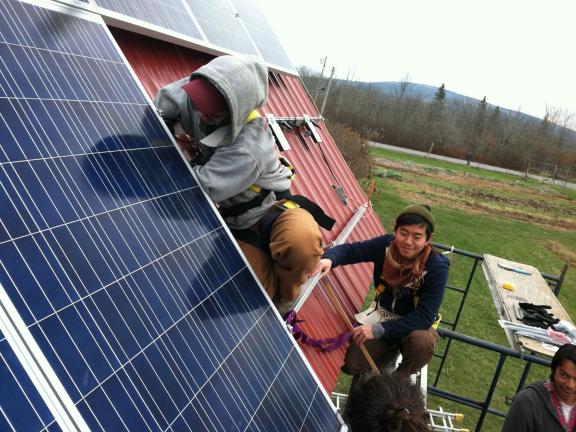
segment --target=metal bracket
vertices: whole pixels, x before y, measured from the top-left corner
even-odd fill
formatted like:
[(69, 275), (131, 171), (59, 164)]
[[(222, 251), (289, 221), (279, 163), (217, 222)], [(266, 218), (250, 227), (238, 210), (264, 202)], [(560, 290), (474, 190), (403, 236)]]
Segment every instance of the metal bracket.
[(290, 150), (290, 145), (283, 132), (274, 115), (272, 114), (266, 114), (266, 118), (274, 136), (277, 144), (281, 151), (285, 151)]
[(303, 117), (306, 124), (313, 138), (316, 143), (321, 143), (323, 142), (321, 137), (316, 129), (316, 128), (312, 120), (308, 115), (304, 115)]

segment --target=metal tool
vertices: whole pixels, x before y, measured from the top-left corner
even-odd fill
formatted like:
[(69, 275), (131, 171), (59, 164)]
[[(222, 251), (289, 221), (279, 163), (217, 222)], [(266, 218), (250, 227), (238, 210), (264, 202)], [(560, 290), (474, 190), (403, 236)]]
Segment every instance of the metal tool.
[(502, 263), (498, 263), (498, 266), (501, 268), (521, 274), (527, 275), (531, 275), (531, 273), (525, 270), (518, 268), (509, 266)]

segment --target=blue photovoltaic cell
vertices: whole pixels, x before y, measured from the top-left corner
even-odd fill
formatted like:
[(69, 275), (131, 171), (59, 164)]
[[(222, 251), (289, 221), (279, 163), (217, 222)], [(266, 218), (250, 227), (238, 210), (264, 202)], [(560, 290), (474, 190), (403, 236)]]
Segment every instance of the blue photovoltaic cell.
[[(154, 113), (101, 23), (11, 0), (0, 0), (0, 257), (0, 282), (66, 391), (91, 430), (187, 430), (334, 431), (340, 426), (333, 408), (307, 368), (292, 339), (282, 325)], [(16, 430), (60, 430), (4, 338), (0, 334), (0, 431), (17, 424)]]
[(229, 0), (184, 0), (189, 4), (190, 8), (197, 19), (209, 42), (236, 52), (244, 54), (250, 54), (254, 55), (258, 53), (245, 28), (241, 22), (241, 18), (233, 8)]
[(40, 430), (53, 421), (53, 417), (19, 362), (1, 331), (0, 333), (0, 431), (7, 431), (14, 430), (19, 431)]
[[(269, 63), (291, 71), (295, 71), (294, 67), (291, 62), (274, 31), (261, 11), (258, 4), (253, 0), (231, 0), (241, 17), (246, 27), (264, 60)], [(293, 24), (297, 27), (297, 22)], [(290, 5), (285, 6), (290, 8)]]
[(95, 0), (95, 3), (102, 8), (161, 27), (197, 39), (204, 40), (201, 34), (185, 6), (182, 0)]

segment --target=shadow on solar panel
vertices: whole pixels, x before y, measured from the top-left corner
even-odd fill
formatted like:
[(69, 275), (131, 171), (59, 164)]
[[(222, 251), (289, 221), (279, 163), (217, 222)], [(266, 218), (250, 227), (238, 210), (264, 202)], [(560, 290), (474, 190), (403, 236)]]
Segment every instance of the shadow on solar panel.
[[(193, 210), (195, 204), (190, 202), (187, 196), (179, 193), (184, 189), (193, 189), (198, 187), (182, 177), (191, 176), (184, 168), (179, 156), (174, 150), (172, 143), (167, 138), (157, 146), (151, 146), (145, 135), (114, 135), (100, 141), (85, 155), (80, 158), (84, 178), (88, 184), (86, 189), (93, 188), (103, 201), (112, 201), (111, 205), (126, 206), (143, 201), (144, 205), (154, 210), (156, 214), (164, 218), (181, 219), (201, 225), (202, 221)], [(139, 150), (132, 152), (123, 150)]]

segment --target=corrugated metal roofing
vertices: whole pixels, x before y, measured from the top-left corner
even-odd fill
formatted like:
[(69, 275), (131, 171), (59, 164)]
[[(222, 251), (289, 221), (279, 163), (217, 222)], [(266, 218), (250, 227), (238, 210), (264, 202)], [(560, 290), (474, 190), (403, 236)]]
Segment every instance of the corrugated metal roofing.
[[(323, 142), (317, 145), (304, 129), (285, 134), (292, 148), (283, 153), (297, 169), (297, 176), (292, 191), (305, 195), (319, 204), (337, 221), (331, 232), (322, 231), (326, 245), (334, 240), (346, 225), (358, 207), (366, 202), (366, 197), (344, 160), (322, 120), (319, 129)], [(113, 29), (113, 34), (141, 82), (151, 97), (164, 85), (189, 74), (194, 70), (211, 59), (209, 55), (121, 30)], [(261, 110), (261, 114), (270, 113), (278, 117), (301, 117), (305, 114), (312, 117), (319, 116), (316, 108), (298, 77), (271, 72), (268, 104)], [(305, 321), (300, 325), (308, 335), (314, 338), (333, 337), (347, 329), (329, 300), (321, 281), (299, 312), (299, 318)], [(329, 274), (326, 279), (330, 281), (349, 316), (358, 310), (370, 284), (372, 271), (368, 264), (359, 264), (339, 268)], [(327, 391), (333, 391), (346, 348), (327, 353), (303, 346), (304, 353)], [(373, 211), (369, 208), (347, 241), (367, 239), (385, 232)], [(348, 198), (348, 205), (343, 205), (331, 186), (337, 183), (343, 187)]]

